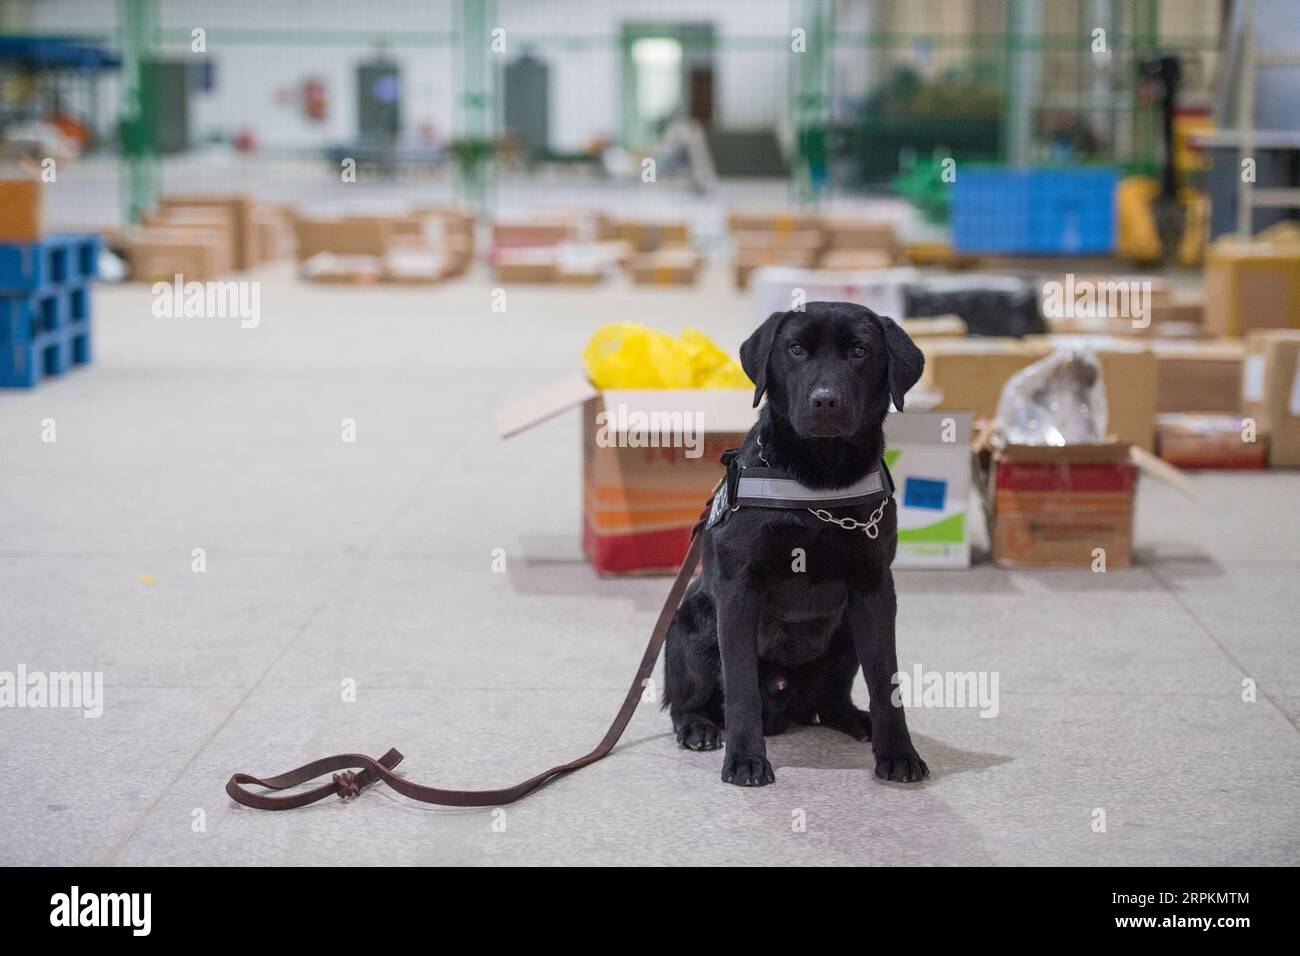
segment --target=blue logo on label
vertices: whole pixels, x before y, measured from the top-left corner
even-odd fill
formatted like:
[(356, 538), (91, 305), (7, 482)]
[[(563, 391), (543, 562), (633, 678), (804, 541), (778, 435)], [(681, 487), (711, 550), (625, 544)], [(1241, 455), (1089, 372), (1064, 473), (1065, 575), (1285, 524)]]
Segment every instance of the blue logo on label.
[(935, 510), (943, 510), (946, 498), (946, 481), (939, 479), (922, 478), (909, 476), (905, 481), (903, 503), (905, 507)]

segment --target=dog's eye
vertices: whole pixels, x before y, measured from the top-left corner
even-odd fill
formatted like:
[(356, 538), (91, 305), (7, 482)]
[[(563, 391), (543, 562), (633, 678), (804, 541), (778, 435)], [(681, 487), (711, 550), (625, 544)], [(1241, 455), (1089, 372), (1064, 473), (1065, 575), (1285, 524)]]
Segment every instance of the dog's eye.
[(789, 353), (797, 357), (803, 357), (806, 353), (804, 347), (798, 343), (794, 343), (789, 346)]
[(854, 347), (851, 351), (852, 356), (856, 358), (863, 358), (868, 352), (864, 346), (859, 345)]

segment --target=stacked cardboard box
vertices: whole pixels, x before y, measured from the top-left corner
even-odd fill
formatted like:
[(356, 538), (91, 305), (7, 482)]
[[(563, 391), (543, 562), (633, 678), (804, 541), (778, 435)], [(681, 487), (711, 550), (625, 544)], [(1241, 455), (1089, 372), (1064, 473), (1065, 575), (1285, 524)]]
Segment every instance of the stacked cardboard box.
[[(838, 255), (845, 259), (849, 253), (858, 254), (870, 253), (885, 260), (886, 265), (892, 265), (897, 261), (901, 248), (893, 227), (890, 223), (846, 216), (827, 216), (824, 221), (824, 233), (826, 240), (825, 256)], [(821, 262), (822, 268), (833, 268), (827, 262)]]
[(703, 256), (697, 251), (689, 247), (661, 249), (655, 252), (634, 254), (626, 263), (625, 269), (635, 284), (664, 286), (677, 285), (693, 285), (698, 277), (703, 264)]
[(1255, 331), (1246, 338), (1247, 354), (1243, 386), (1243, 413), (1255, 421), (1259, 434), (1267, 440), (1269, 466), (1274, 467), (1300, 468), (1300, 331)]
[(188, 281), (205, 282), (226, 274), (231, 270), (229, 242), (224, 232), (184, 226), (138, 227), (127, 236), (127, 259), (132, 279), (145, 282), (170, 281), (178, 274)]
[(629, 245), (621, 240), (583, 243), (563, 243), (552, 246), (505, 248), (497, 250), (493, 258), (494, 275), (498, 281), (508, 283), (555, 283), (569, 285), (592, 285), (601, 282), (615, 267), (626, 263), (632, 255)]
[(1164, 413), (1157, 416), (1157, 447), (1160, 457), (1174, 466), (1186, 469), (1261, 469), (1266, 465), (1265, 443), (1242, 416), (1210, 413)]
[(1096, 445), (981, 447), (978, 458), (981, 495), (988, 519), (993, 562), (1008, 566), (1056, 566), (1118, 568), (1132, 564), (1133, 518), (1137, 473), (1130, 446), (1122, 441)]
[(362, 256), (381, 257), (388, 251), (392, 234), (399, 228), (393, 219), (378, 217), (315, 218), (300, 216), (295, 220), (296, 258), (301, 265), (324, 252), (338, 256)]
[(922, 339), (918, 344), (927, 358), (921, 386), (939, 394), (937, 408), (969, 410), (977, 417), (991, 419), (996, 413), (1003, 386), (1012, 375), (1060, 348), (1087, 347), (1096, 352), (1100, 361), (1108, 407), (1108, 431), (1122, 441), (1150, 451), (1154, 446), (1154, 421), (1156, 410), (1157, 383), (1155, 355), (1146, 343), (1102, 336), (1029, 336), (1022, 340), (992, 337)]
[(755, 269), (770, 265), (783, 265), (801, 268), (810, 268), (816, 265), (822, 246), (822, 239), (819, 231), (805, 231), (786, 233), (764, 231), (734, 232), (732, 238), (734, 250), (734, 276), (736, 287), (741, 290), (748, 288), (751, 277)]
[(253, 267), (261, 262), (256, 219), (257, 202), (249, 195), (218, 195), (197, 194), (164, 196), (159, 209), (166, 216), (181, 210), (203, 210), (214, 213), (224, 213), (230, 223), (229, 252), (228, 259), (232, 269), (240, 271)]
[(803, 303), (818, 301), (840, 301), (860, 304), (882, 315), (898, 318), (905, 315), (905, 296), (907, 285), (921, 277), (917, 271), (909, 268), (840, 272), (779, 266), (763, 266), (754, 273), (751, 283), (756, 320), (761, 322), (774, 312), (791, 310)]
[(297, 217), (295, 221), (296, 253), (304, 278), (325, 282), (368, 282), (379, 281), (406, 284), (436, 283), (465, 271), (472, 256), (472, 228), (467, 239), (465, 223), (458, 217), (447, 217), (453, 224), (446, 232), (441, 229), (442, 213), (424, 210), (414, 213), (390, 214), (370, 213), (331, 218)]
[(1205, 264), (1205, 327), (1214, 335), (1241, 337), (1257, 329), (1280, 328), (1300, 328), (1300, 242), (1262, 239), (1246, 242), (1233, 238), (1221, 238), (1210, 245)]
[(189, 280), (202, 281), (287, 256), (292, 248), (291, 210), (284, 206), (256, 202), (249, 196), (192, 195), (164, 197), (158, 210), (144, 216), (141, 227), (127, 233), (124, 239), (124, 251), (134, 277), (146, 281), (169, 279), (179, 273)]
[(1157, 383), (1157, 411), (1162, 413), (1195, 412), (1236, 413), (1240, 411), (1243, 368), (1246, 350), (1242, 342), (1234, 340), (1200, 341), (1154, 340), (1152, 346), (1156, 359)]
[(734, 276), (737, 289), (747, 289), (755, 269), (767, 266), (787, 266), (799, 268), (815, 267), (825, 243), (821, 216), (806, 213), (775, 211), (732, 211), (727, 219), (734, 251)]
[[(497, 425), (502, 438), (513, 436), (571, 408), (582, 408), (583, 548), (594, 569), (601, 574), (674, 572), (688, 550), (691, 529), (697, 524), (722, 473), (721, 451), (740, 445), (756, 419), (751, 390), (710, 389), (599, 390), (582, 375), (574, 375), (498, 412)], [(896, 564), (901, 567), (956, 568), (969, 566), (967, 519), (970, 467), (970, 416), (909, 412), (890, 415), (884, 428), (889, 442), (885, 460), (895, 480), (900, 532)], [(652, 422), (694, 423), (689, 444), (663, 441), (637, 429)]]
[(614, 221), (612, 225), (612, 239), (629, 243), (635, 252), (642, 253), (654, 252), (669, 247), (675, 247), (689, 244), (691, 240), (689, 224), (683, 221), (658, 221), (624, 219)]

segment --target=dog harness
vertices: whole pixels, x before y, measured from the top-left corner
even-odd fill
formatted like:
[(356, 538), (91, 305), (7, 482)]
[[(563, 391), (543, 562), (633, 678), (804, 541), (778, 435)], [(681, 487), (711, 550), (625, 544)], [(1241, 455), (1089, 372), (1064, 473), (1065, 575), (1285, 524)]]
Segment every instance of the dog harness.
[[(742, 507), (754, 507), (774, 509), (805, 509), (820, 520), (838, 525), (847, 530), (861, 530), (874, 540), (878, 533), (877, 526), (894, 491), (892, 478), (883, 462), (851, 486), (831, 489), (811, 489), (767, 462), (759, 443), (760, 466), (746, 466), (740, 462), (740, 448), (727, 449), (721, 457), (727, 473), (715, 492), (706, 528), (711, 528), (723, 522), (728, 515)], [(826, 509), (877, 505), (866, 522), (851, 518), (837, 518)]]

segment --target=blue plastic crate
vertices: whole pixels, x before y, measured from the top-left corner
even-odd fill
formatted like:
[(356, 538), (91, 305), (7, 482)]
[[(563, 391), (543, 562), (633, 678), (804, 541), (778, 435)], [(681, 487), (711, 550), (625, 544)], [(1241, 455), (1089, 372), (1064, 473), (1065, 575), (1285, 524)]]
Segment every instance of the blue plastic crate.
[(73, 321), (89, 318), (91, 310), (91, 285), (85, 283), (28, 293), (0, 292), (0, 342), (13, 340), (26, 341), (46, 332), (52, 331)]
[(1017, 170), (982, 168), (961, 170), (953, 186), (952, 203), (953, 249), (975, 253), (1082, 255), (1106, 254), (1114, 251), (1116, 226), (1115, 193), (1120, 174), (1114, 168), (1090, 168)]
[(0, 291), (13, 292), (33, 292), (86, 283), (96, 278), (98, 273), (98, 260), (101, 243), (100, 235), (88, 234), (51, 234), (38, 243), (0, 244)]
[(14, 340), (0, 341), (0, 387), (34, 387), (45, 377), (63, 374), (74, 366), (90, 363), (92, 357), (91, 322), (88, 316), (83, 319), (69, 322), (51, 331), (44, 332), (24, 341)]

